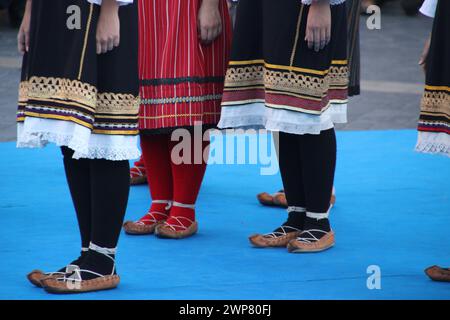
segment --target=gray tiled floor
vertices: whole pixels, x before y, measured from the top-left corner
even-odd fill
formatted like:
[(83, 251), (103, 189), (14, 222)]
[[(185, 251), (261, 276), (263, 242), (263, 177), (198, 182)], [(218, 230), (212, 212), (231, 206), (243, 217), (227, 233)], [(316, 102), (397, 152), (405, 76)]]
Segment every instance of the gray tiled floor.
[[(389, 3), (382, 11), (382, 30), (370, 31), (365, 27), (365, 18), (361, 21), (362, 29), (361, 39), (362, 53), (362, 66), (363, 92), (361, 96), (352, 99), (350, 103), (349, 123), (338, 128), (348, 130), (363, 130), (415, 128), (418, 115), (421, 89), (423, 85), (423, 75), (417, 64), (425, 38), (431, 30), (431, 20), (424, 17), (405, 17), (396, 3)], [(0, 23), (0, 141), (15, 140), (15, 114), (17, 95), (17, 87), (20, 71), (20, 58), (16, 50), (16, 31), (7, 28)]]

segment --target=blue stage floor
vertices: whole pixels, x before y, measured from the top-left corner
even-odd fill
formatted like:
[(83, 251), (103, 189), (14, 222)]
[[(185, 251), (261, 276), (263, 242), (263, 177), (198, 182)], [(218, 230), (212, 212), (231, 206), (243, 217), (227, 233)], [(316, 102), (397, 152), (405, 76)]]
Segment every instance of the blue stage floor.
[[(286, 213), (280, 209), (260, 207), (254, 197), (260, 191), (276, 191), (281, 187), (280, 176), (261, 176), (257, 165), (214, 165), (209, 167), (198, 203), (200, 231), (197, 236), (183, 241), (161, 240), (152, 236), (134, 237), (122, 235), (119, 248), (118, 270), (123, 282), (117, 290), (76, 296), (52, 296), (26, 282), (25, 274), (33, 269), (53, 270), (70, 261), (80, 250), (75, 216), (65, 181), (60, 153), (54, 146), (41, 150), (16, 150), (14, 143), (0, 143), (0, 299), (327, 299), (450, 299), (450, 284), (432, 282), (422, 273), (425, 267), (435, 264), (450, 266), (450, 158), (418, 154), (413, 151), (416, 137), (415, 130), (399, 131), (339, 132), (339, 159), (336, 184), (338, 201), (330, 216), (337, 238), (337, 246), (322, 254), (290, 255), (283, 249), (255, 249), (250, 247), (247, 238), (251, 233), (269, 231), (284, 221)], [(146, 210), (150, 202), (147, 187), (133, 187), (126, 219), (139, 218)], [(371, 264), (381, 268), (381, 290), (368, 290), (366, 283), (368, 275), (366, 271)]]

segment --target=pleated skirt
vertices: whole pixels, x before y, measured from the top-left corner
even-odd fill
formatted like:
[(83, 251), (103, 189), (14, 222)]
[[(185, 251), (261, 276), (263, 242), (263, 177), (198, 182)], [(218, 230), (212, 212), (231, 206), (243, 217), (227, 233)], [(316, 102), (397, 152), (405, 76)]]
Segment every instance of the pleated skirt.
[(140, 107), (139, 126), (141, 133), (166, 133), (179, 128), (190, 128), (196, 125), (201, 125), (205, 127), (215, 127), (219, 121), (220, 113), (220, 103), (222, 98), (224, 79), (228, 61), (231, 42), (231, 23), (226, 0), (220, 0), (219, 4), (223, 28), (222, 34), (211, 44), (205, 45), (200, 42), (198, 31), (198, 14), (202, 0), (139, 0), (139, 24), (140, 32), (139, 71), (141, 103)]

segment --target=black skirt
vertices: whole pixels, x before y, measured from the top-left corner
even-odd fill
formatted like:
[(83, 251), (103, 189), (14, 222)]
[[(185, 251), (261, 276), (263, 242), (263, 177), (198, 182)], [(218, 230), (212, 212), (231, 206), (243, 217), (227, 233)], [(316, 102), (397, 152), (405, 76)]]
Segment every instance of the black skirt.
[(427, 70), (426, 75), (426, 84), (421, 106), (421, 110), (418, 128), (419, 132), (419, 140), (416, 150), (429, 153), (440, 153), (450, 156), (450, 36), (450, 1), (444, 0), (440, 0), (437, 7), (432, 34), (430, 49), (426, 63)]
[(227, 75), (223, 106), (237, 105), (250, 101), (258, 101), (263, 100), (268, 106), (287, 107), (291, 110), (315, 114), (319, 114), (329, 107), (331, 101), (338, 103), (346, 103), (348, 85), (346, 13), (344, 4), (332, 6), (332, 39), (330, 44), (318, 53), (308, 48), (304, 40), (309, 6), (303, 4), (298, 0), (262, 0), (258, 1), (248, 0), (240, 0), (237, 13), (236, 30), (231, 57), (230, 67)]
[[(135, 158), (139, 153), (137, 146), (115, 143), (123, 136), (136, 138), (125, 140), (134, 143), (137, 138), (138, 128), (139, 93), (138, 72), (138, 36), (137, 3), (119, 7), (121, 31), (120, 46), (105, 54), (96, 55), (96, 29), (100, 13), (100, 6), (89, 3), (85, 0), (33, 0), (30, 34), (30, 51), (24, 56), (17, 119), (19, 123), (18, 145), (26, 147), (42, 146), (48, 142), (52, 142), (70, 147), (81, 157), (96, 158)], [(108, 139), (103, 136), (116, 136), (116, 139)], [(96, 135), (103, 137), (91, 138)], [(43, 124), (48, 127), (46, 131)]]

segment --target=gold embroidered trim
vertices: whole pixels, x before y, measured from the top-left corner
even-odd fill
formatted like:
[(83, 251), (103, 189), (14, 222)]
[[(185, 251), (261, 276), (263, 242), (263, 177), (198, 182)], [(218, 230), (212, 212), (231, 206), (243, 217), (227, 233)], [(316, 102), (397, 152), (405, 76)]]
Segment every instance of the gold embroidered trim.
[(95, 109), (96, 103), (97, 89), (92, 85), (76, 80), (64, 79), (62, 78), (32, 77), (27, 81), (25, 81), (20, 84), (19, 93), (19, 101), (23, 102), (31, 99), (36, 100), (42, 99), (49, 100), (56, 100), (54, 99), (72, 101), (85, 105)]
[(118, 135), (130, 135), (132, 136), (137, 135), (139, 134), (139, 130), (128, 131), (110, 130), (100, 130), (94, 129), (92, 132), (95, 134), (99, 134)]
[(96, 112), (99, 113), (112, 114), (116, 115), (125, 114), (138, 114), (140, 105), (140, 101), (139, 97), (136, 97), (131, 94), (104, 93), (103, 93), (97, 94), (97, 105)]
[(348, 68), (346, 65), (338, 66), (331, 66), (328, 73), (324, 76), (314, 76), (316, 75), (297, 73), (288, 71), (267, 69), (265, 65), (252, 65), (254, 66), (235, 67), (229, 68), (225, 83), (225, 91), (229, 91), (238, 90), (243, 87), (262, 86), (266, 89), (270, 90), (295, 93), (296, 94), (312, 96), (318, 98), (322, 98), (330, 88), (337, 88), (345, 89), (348, 85)]
[(90, 6), (90, 10), (87, 23), (84, 40), (82, 52), (80, 60), (80, 64), (78, 76), (78, 80), (82, 79), (81, 78), (84, 65), (85, 55), (88, 42), (89, 33), (90, 31), (92, 18), (93, 12), (94, 4), (91, 4)]
[(421, 106), (422, 112), (443, 113), (450, 114), (450, 95), (448, 92), (440, 91), (430, 91), (426, 90), (423, 96)]
[(290, 67), (292, 67), (294, 63), (295, 56), (297, 51), (297, 47), (301, 29), (302, 16), (303, 16), (304, 5), (302, 4), (301, 3), (301, 8), (299, 14), (298, 20), (297, 23), (295, 39), (294, 44), (291, 55), (290, 63)]
[[(326, 75), (330, 70), (317, 70), (305, 68), (291, 66), (272, 64), (268, 63), (262, 59), (258, 59), (256, 60), (249, 60), (229, 61), (229, 65), (233, 67), (237, 66), (252, 65), (265, 65), (267, 69), (276, 69), (294, 72), (303, 73), (308, 73), (317, 75), (322, 76)], [(332, 60), (331, 65), (348, 65), (348, 60)]]
[(56, 102), (67, 101), (68, 105), (76, 103), (86, 106), (97, 113), (101, 113), (117, 115), (124, 114), (138, 114), (140, 102), (139, 98), (131, 94), (109, 93), (98, 93), (97, 88), (89, 84), (80, 81), (61, 78), (45, 77), (32, 77), (27, 81), (21, 82), (19, 89), (19, 103), (25, 103), (29, 100), (58, 101)]
[(431, 91), (448, 91), (446, 92), (450, 93), (450, 87), (448, 86), (436, 86), (426, 85), (425, 88), (426, 90)]

